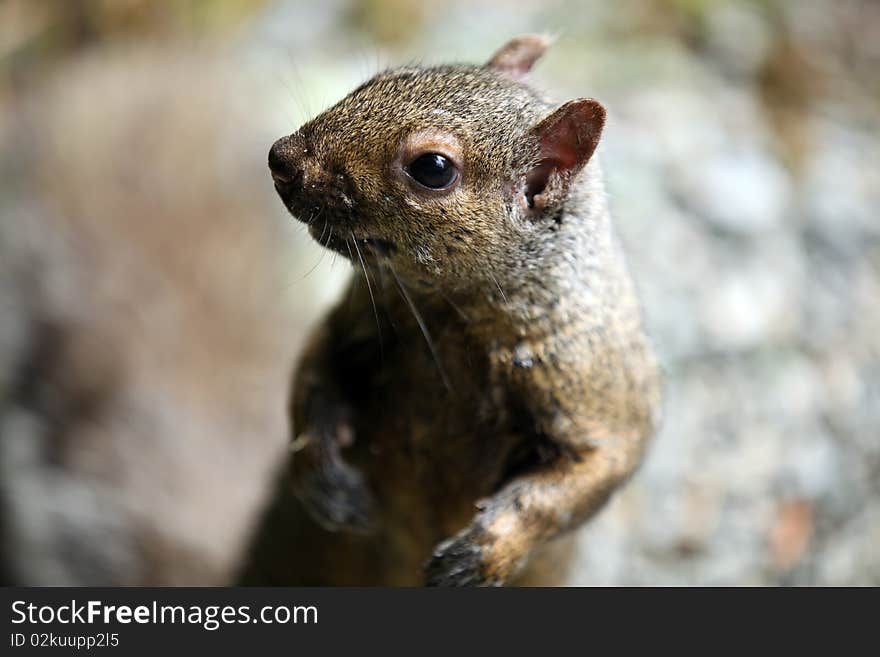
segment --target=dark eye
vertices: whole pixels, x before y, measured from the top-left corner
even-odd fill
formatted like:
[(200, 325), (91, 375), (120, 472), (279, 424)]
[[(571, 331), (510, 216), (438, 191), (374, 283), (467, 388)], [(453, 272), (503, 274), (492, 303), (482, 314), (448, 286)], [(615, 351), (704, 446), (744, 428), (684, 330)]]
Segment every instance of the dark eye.
[(443, 189), (448, 187), (458, 178), (458, 171), (454, 164), (445, 156), (435, 153), (426, 153), (413, 160), (406, 168), (407, 173), (418, 183), (430, 189)]

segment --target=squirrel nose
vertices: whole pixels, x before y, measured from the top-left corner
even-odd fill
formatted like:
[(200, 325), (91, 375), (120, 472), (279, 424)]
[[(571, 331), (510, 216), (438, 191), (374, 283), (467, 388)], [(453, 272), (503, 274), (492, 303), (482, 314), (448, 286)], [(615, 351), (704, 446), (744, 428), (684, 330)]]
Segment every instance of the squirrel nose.
[(273, 179), (276, 183), (284, 185), (290, 185), (302, 178), (302, 171), (293, 156), (293, 151), (287, 138), (282, 138), (275, 142), (269, 151), (268, 160), (268, 164)]

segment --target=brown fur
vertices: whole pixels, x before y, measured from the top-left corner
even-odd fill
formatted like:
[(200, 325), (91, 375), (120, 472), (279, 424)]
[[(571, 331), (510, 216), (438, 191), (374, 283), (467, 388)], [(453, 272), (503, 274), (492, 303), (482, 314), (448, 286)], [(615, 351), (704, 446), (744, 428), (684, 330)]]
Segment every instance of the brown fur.
[[(396, 69), (376, 76), (332, 108), (275, 145), (270, 160), (281, 197), (296, 216), (310, 223), (312, 234), (364, 269), (318, 331), (299, 366), (291, 405), (295, 440), (292, 487), (284, 481), (255, 549), (247, 581), (304, 584), (468, 585), (542, 581), (537, 567), (556, 560), (555, 582), (563, 580), (566, 542), (548, 544), (592, 516), (638, 465), (657, 421), (659, 392), (657, 367), (642, 328), (640, 307), (611, 226), (596, 159), (591, 157), (604, 123), (604, 110), (594, 100), (571, 101), (557, 110), (520, 79), (536, 57), (533, 39), (531, 48), (502, 48), (489, 65)], [(415, 187), (402, 170), (414, 139), (444, 150), (461, 166), (460, 183), (436, 193)], [(530, 563), (529, 556), (549, 550), (555, 555)]]

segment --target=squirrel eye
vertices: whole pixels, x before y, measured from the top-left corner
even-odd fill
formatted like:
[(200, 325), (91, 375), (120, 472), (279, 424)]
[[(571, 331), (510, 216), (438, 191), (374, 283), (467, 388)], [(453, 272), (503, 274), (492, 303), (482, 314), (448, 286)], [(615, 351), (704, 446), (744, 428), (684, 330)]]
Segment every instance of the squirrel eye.
[(435, 153), (426, 153), (413, 160), (404, 170), (417, 182), (423, 186), (435, 190), (444, 189), (452, 185), (458, 177), (458, 171), (454, 164), (445, 156)]

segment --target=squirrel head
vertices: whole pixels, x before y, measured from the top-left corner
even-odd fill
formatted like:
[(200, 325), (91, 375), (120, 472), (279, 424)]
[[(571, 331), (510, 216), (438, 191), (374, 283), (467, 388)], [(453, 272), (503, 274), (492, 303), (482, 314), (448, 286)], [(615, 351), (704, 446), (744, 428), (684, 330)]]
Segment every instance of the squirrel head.
[(547, 47), (545, 38), (528, 34), (510, 41), (481, 66), (400, 67), (379, 74), (289, 136), (278, 139), (269, 152), (269, 164), (275, 187), (290, 213), (307, 224), (314, 239), (356, 262), (359, 257), (394, 267), (395, 272), (418, 285), (459, 289), (515, 263), (528, 268), (528, 258), (540, 255), (535, 246), (551, 241), (578, 177), (594, 153), (605, 121), (605, 109), (594, 99), (576, 99), (555, 108), (525, 82), (528, 72)]

